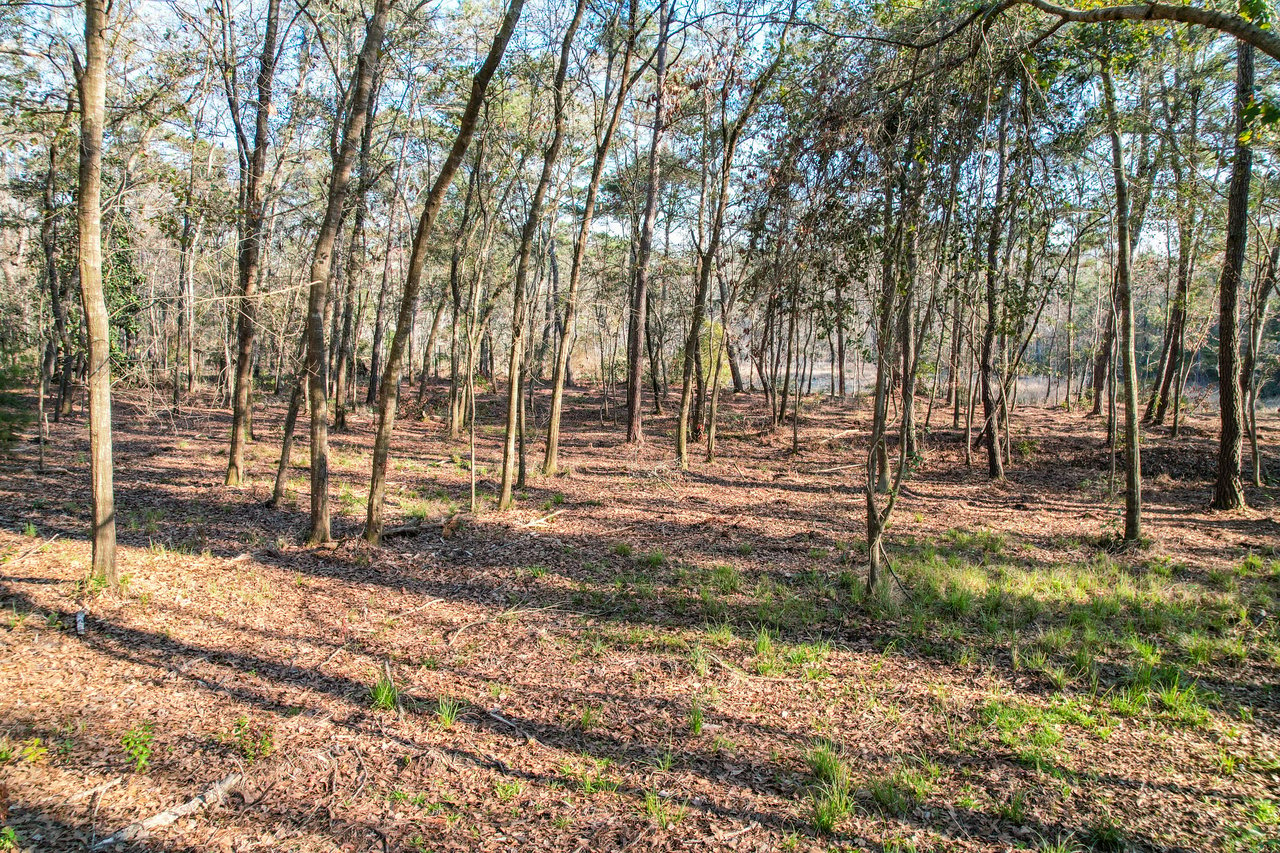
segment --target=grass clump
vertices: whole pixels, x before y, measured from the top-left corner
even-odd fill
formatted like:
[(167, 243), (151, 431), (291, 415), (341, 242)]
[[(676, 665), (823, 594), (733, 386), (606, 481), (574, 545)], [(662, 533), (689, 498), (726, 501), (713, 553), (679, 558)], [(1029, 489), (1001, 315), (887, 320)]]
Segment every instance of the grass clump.
[(850, 773), (848, 767), (835, 744), (826, 740), (819, 740), (806, 753), (805, 762), (816, 781), (810, 791), (810, 804), (815, 827), (820, 834), (833, 834), (839, 825), (853, 810), (853, 801), (850, 789)]
[(650, 790), (644, 793), (642, 804), (642, 809), (652, 822), (664, 830), (669, 829), (679, 823), (685, 816), (687, 809), (684, 804), (673, 804), (663, 798), (658, 792)]
[(369, 690), (369, 697), (372, 707), (376, 709), (389, 711), (394, 710), (400, 705), (399, 689), (389, 675), (381, 674)]

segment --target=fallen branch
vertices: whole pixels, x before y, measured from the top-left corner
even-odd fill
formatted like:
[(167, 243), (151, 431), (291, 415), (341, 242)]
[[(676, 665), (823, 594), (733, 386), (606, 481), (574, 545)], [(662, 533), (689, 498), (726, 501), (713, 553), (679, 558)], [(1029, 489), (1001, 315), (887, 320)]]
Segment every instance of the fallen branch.
[(232, 772), (194, 798), (144, 820), (129, 825), (113, 835), (105, 838), (93, 845), (92, 850), (101, 850), (121, 842), (128, 841), (141, 834), (157, 828), (169, 825), (181, 818), (201, 810), (215, 802), (220, 802), (228, 791), (241, 782), (243, 776), (237, 772)]
[(533, 527), (547, 524), (552, 519), (565, 511), (565, 509), (559, 509), (543, 517), (532, 520), (523, 525), (525, 527)]

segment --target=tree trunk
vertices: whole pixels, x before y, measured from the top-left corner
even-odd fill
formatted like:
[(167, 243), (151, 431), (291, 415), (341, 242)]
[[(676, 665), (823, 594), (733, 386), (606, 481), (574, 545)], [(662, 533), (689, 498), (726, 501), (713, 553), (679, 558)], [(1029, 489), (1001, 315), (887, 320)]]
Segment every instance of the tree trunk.
[(1007, 137), (1007, 105), (1001, 111), (998, 133), (998, 169), (991, 227), (987, 243), (986, 302), (987, 313), (982, 345), (980, 368), (984, 422), (983, 429), (986, 443), (989, 478), (1003, 480), (1004, 472), (999, 435), (999, 401), (996, 397), (996, 384), (994, 380), (994, 348), (999, 321), (998, 312), (997, 255), (1004, 209), (1004, 194), (1007, 169), (1006, 145)]
[(446, 193), (472, 139), (489, 82), (501, 59), (523, 7), (523, 0), (511, 0), (484, 62), (473, 79), (469, 100), (461, 117), (458, 133), (436, 179), (429, 192), (415, 233), (396, 326), (379, 390), (378, 422), (375, 437), (370, 489), (364, 536), (372, 544), (377, 545), (381, 539), (389, 446), (395, 419), (401, 369), (416, 309), (428, 248), (427, 244)]
[(1113, 83), (1109, 69), (1104, 67), (1102, 72), (1112, 154), (1113, 174), (1116, 194), (1117, 310), (1120, 316), (1120, 345), (1124, 392), (1126, 486), (1125, 490), (1124, 541), (1135, 542), (1141, 538), (1141, 467), (1138, 398), (1131, 286), (1130, 255), (1131, 251), (1129, 193)]
[(1219, 285), (1219, 328), (1218, 379), (1221, 428), (1217, 464), (1217, 475), (1211, 507), (1222, 510), (1232, 510), (1244, 507), (1246, 502), (1241, 477), (1242, 445), (1242, 409), (1240, 377), (1238, 300), (1240, 285), (1243, 276), (1248, 224), (1249, 185), (1251, 178), (1252, 150), (1244, 138), (1248, 124), (1247, 110), (1252, 106), (1254, 82), (1253, 48), (1241, 42), (1237, 47), (1237, 62), (1234, 133), (1235, 153), (1228, 195), (1227, 237)]
[(554, 475), (557, 471), (564, 388), (567, 381), (571, 348), (575, 332), (577, 302), (583, 266), (599, 188), (608, 156), (630, 86), (631, 68), (634, 52), (637, 0), (631, 0), (628, 25), (629, 36), (625, 48), (614, 101), (602, 134), (598, 140), (589, 183), (585, 194), (583, 211), (575, 239), (569, 279), (567, 284), (561, 333), (553, 367), (552, 388), (543, 471), (545, 475)]
[[(240, 242), (237, 265), (239, 278), (236, 305), (238, 309), (237, 357), (235, 371), (231, 442), (225, 483), (229, 486), (241, 485), (245, 479), (245, 448), (250, 438), (250, 419), (252, 380), (251, 370), (257, 308), (256, 299), (259, 266), (261, 259), (265, 197), (263, 179), (269, 142), (269, 123), (277, 50), (276, 45), (280, 0), (269, 0), (257, 86), (254, 147), (247, 164), (242, 156), (242, 167), (248, 166), (243, 193), (244, 217), (240, 231)], [(232, 98), (232, 109), (236, 109), (238, 99)]]
[(92, 559), (90, 576), (117, 590), (119, 583), (115, 560), (116, 543), (113, 480), (110, 343), (109, 318), (103, 287), (101, 216), (101, 173), (103, 129), (105, 114), (106, 28), (107, 24), (104, 0), (85, 0), (85, 59), (83, 67), (76, 68), (81, 114), (79, 177), (77, 208), (80, 289), (89, 341), (88, 385), (92, 513)]
[[(660, 175), (659, 164), (665, 117), (666, 52), (670, 21), (668, 0), (659, 0), (658, 14), (659, 18), (655, 63), (654, 112), (647, 175), (646, 200), (634, 273), (627, 350), (628, 367), (627, 386), (627, 442), (634, 444), (642, 441), (642, 375), (644, 338), (648, 323), (647, 308), (648, 304), (649, 268), (657, 209)], [(650, 370), (656, 372), (659, 366), (651, 360)]]
[(568, 26), (561, 47), (559, 61), (553, 86), (553, 135), (544, 153), (542, 169), (530, 203), (520, 240), (513, 290), (512, 339), (508, 373), (507, 415), (498, 509), (504, 512), (512, 507), (512, 491), (517, 465), (517, 438), (522, 426), (522, 370), (527, 368), (523, 360), (527, 282), (534, 239), (540, 227), (544, 200), (564, 138), (564, 85), (569, 63), (573, 40), (585, 9), (586, 0), (577, 0), (574, 15)]
[(328, 495), (328, 410), (324, 316), (333, 255), (354, 163), (367, 118), (388, 8), (394, 0), (377, 0), (353, 74), (351, 103), (330, 177), (326, 210), (318, 236), (310, 269), (305, 370), (309, 391), (310, 425), (310, 521), (309, 544), (316, 545), (331, 541)]

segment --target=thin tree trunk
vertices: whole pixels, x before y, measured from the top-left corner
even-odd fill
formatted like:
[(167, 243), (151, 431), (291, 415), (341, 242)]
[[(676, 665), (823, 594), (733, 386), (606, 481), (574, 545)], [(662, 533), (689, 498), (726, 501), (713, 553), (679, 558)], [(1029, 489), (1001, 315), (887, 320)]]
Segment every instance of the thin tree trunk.
[(1117, 309), (1120, 316), (1120, 344), (1124, 392), (1126, 485), (1125, 490), (1124, 541), (1135, 542), (1141, 538), (1141, 466), (1138, 397), (1131, 285), (1130, 256), (1131, 252), (1129, 194), (1113, 84), (1109, 69), (1104, 67), (1102, 72), (1110, 136), (1116, 197)]
[[(231, 442), (225, 483), (229, 486), (241, 485), (245, 479), (245, 449), (250, 437), (249, 429), (252, 383), (252, 355), (256, 328), (258, 268), (261, 260), (265, 195), (263, 180), (270, 141), (269, 124), (277, 51), (276, 46), (280, 0), (269, 0), (257, 85), (254, 149), (247, 163), (244, 192), (244, 217), (240, 232), (240, 244), (237, 264), (239, 280), (236, 304), (238, 311), (237, 355), (235, 372)], [(237, 99), (233, 98), (232, 109), (236, 108)]]
[(540, 177), (534, 191), (521, 235), (513, 289), (512, 338), (508, 375), (507, 417), (498, 508), (502, 512), (512, 507), (512, 491), (517, 465), (517, 436), (522, 426), (522, 379), (527, 283), (533, 244), (541, 222), (543, 204), (555, 164), (563, 142), (565, 106), (564, 89), (573, 41), (585, 9), (586, 0), (578, 0), (573, 17), (568, 26), (561, 47), (559, 61), (553, 86), (553, 135), (545, 151)]
[[(667, 69), (666, 53), (670, 21), (668, 0), (659, 0), (658, 13), (659, 19), (655, 63), (655, 86), (653, 123), (647, 173), (646, 200), (634, 273), (627, 350), (628, 367), (627, 384), (627, 443), (636, 444), (642, 442), (642, 387), (643, 347), (648, 321), (648, 292), (654, 227), (656, 218), (660, 176), (659, 165), (665, 118), (665, 85)], [(651, 360), (650, 369), (656, 373), (660, 366)]]
[(305, 369), (309, 391), (310, 425), (310, 530), (308, 540), (313, 546), (331, 541), (328, 493), (328, 413), (324, 314), (335, 244), (339, 230), (354, 163), (369, 111), (372, 90), (381, 51), (386, 15), (393, 0), (377, 0), (353, 75), (351, 103), (330, 178), (326, 211), (317, 239), (310, 270)]
[(416, 308), (428, 248), (427, 244), (446, 193), (472, 139), (488, 85), (501, 59), (523, 7), (524, 0), (511, 0), (485, 60), (473, 79), (470, 96), (460, 121), (458, 133), (429, 193), (415, 233), (398, 317), (379, 391), (378, 422), (375, 437), (370, 489), (364, 536), (371, 544), (378, 545), (381, 537), (390, 440), (394, 425), (402, 364)]

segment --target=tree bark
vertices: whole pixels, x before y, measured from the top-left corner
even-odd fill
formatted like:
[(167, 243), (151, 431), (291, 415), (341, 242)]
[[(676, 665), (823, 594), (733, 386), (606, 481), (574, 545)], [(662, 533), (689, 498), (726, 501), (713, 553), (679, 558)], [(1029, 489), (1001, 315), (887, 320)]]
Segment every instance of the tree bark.
[[(258, 270), (261, 259), (265, 196), (263, 180), (269, 143), (269, 124), (277, 50), (276, 46), (280, 0), (269, 0), (257, 85), (254, 146), (248, 165), (243, 194), (244, 209), (238, 257), (238, 288), (236, 304), (238, 312), (237, 355), (235, 371), (231, 440), (225, 484), (229, 486), (241, 485), (245, 478), (245, 448), (250, 438), (249, 426), (252, 402), (252, 356), (256, 327)], [(237, 99), (232, 98), (231, 109), (237, 109)]]
[(364, 536), (372, 544), (377, 545), (381, 539), (389, 446), (395, 419), (401, 369), (416, 309), (428, 247), (427, 243), (447, 191), (472, 139), (488, 85), (502, 57), (523, 7), (524, 0), (511, 0), (485, 60), (473, 79), (469, 100), (461, 118), (458, 133), (429, 193), (415, 233), (396, 326), (379, 390), (378, 424), (375, 436), (370, 491)]
[(394, 0), (377, 0), (354, 71), (350, 106), (343, 130), (341, 144), (334, 159), (325, 213), (318, 235), (309, 274), (309, 293), (307, 315), (307, 340), (304, 367), (309, 390), (310, 426), (310, 529), (308, 541), (313, 546), (331, 541), (328, 495), (328, 409), (324, 318), (333, 255), (354, 163), (367, 118), (388, 9)]
[[(634, 273), (627, 346), (628, 371), (627, 380), (627, 443), (635, 444), (642, 442), (642, 378), (644, 338), (648, 323), (648, 292), (654, 227), (656, 219), (660, 177), (660, 157), (665, 118), (665, 84), (667, 69), (667, 44), (670, 25), (669, 0), (659, 0), (658, 14), (659, 18), (655, 63), (654, 111), (648, 162), (646, 196)], [(658, 371), (658, 364), (651, 360), (650, 371)]]
[(90, 576), (117, 590), (119, 583), (115, 562), (116, 542), (113, 479), (111, 381), (109, 315), (104, 296), (101, 221), (101, 174), (103, 131), (105, 115), (106, 28), (107, 18), (104, 0), (85, 0), (85, 65), (76, 69), (81, 112), (79, 174), (77, 206), (80, 290), (89, 341), (88, 374), (90, 453), (92, 508), (92, 559)]
[(1243, 273), (1247, 238), (1249, 193), (1251, 176), (1252, 151), (1245, 137), (1248, 121), (1246, 112), (1252, 103), (1254, 83), (1253, 47), (1238, 43), (1234, 117), (1235, 154), (1228, 194), (1227, 238), (1219, 284), (1219, 328), (1218, 379), (1221, 428), (1217, 461), (1217, 475), (1211, 507), (1222, 510), (1235, 510), (1246, 505), (1241, 477), (1243, 408), (1241, 400), (1239, 342), (1239, 291)]
[(504, 512), (512, 507), (512, 489), (516, 474), (517, 435), (522, 432), (522, 387), (524, 338), (527, 282), (534, 239), (540, 227), (544, 200), (564, 137), (565, 112), (564, 89), (573, 41), (585, 9), (586, 0), (577, 0), (574, 13), (563, 39), (553, 87), (553, 134), (544, 154), (541, 172), (532, 196), (520, 240), (513, 290), (512, 325), (512, 340), (508, 371), (507, 415), (498, 509)]
[(1126, 486), (1123, 540), (1136, 543), (1141, 537), (1141, 468), (1138, 396), (1132, 304), (1130, 258), (1131, 254), (1129, 192), (1113, 82), (1109, 68), (1104, 67), (1102, 75), (1108, 121), (1116, 199), (1116, 251), (1117, 255), (1116, 298), (1120, 322), (1120, 345), (1124, 392)]

